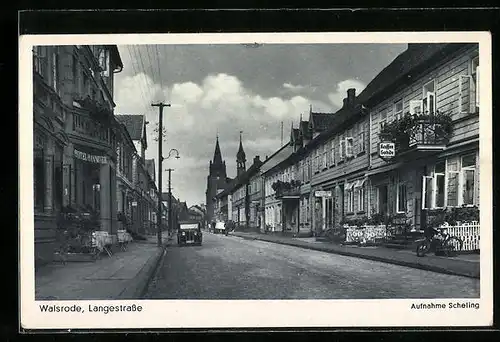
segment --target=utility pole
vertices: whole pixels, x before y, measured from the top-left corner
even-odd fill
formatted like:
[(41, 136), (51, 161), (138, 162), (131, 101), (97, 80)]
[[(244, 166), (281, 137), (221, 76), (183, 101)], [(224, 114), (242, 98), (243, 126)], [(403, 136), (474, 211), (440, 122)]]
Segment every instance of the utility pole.
[(168, 171), (168, 180), (169, 178), (168, 185), (169, 198), (168, 207), (168, 224), (169, 230), (172, 230), (173, 227), (172, 226), (171, 212), (172, 208), (171, 205), (172, 201), (171, 184), (171, 172), (175, 170), (172, 169), (170, 168), (165, 171)]
[(150, 105), (154, 107), (159, 107), (159, 128), (158, 132), (159, 136), (158, 142), (159, 140), (158, 154), (159, 166), (158, 171), (159, 169), (158, 185), (159, 189), (158, 206), (157, 221), (158, 225), (157, 230), (157, 236), (158, 242), (157, 240), (158, 247), (162, 247), (162, 170), (163, 172), (162, 165), (163, 158), (162, 153), (162, 147), (163, 139), (162, 135), (163, 131), (163, 107), (170, 107), (170, 104), (166, 104), (162, 102), (155, 104)]

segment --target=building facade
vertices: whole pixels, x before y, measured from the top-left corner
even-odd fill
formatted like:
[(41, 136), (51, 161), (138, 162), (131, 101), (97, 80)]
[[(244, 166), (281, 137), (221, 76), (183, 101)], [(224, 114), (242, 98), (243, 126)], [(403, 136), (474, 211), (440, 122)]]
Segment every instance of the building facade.
[[(426, 230), (429, 214), (435, 210), (479, 205), (479, 51), (478, 44), (458, 44), (409, 44), (408, 48), (377, 76), (360, 96), (360, 100), (370, 109), (371, 140), (369, 177), (371, 186), (370, 199), (370, 211), (405, 216), (414, 230)], [(380, 157), (379, 149), (380, 143), (395, 142), (395, 156), (389, 159)], [(391, 76), (393, 81), (387, 82)]]
[(120, 71), (123, 67), (117, 47), (113, 45), (36, 46), (33, 50), (33, 71), (34, 169), (35, 252), (36, 263), (50, 262), (57, 247), (56, 234), (56, 222), (58, 214), (65, 210), (91, 212), (99, 218), (99, 229), (106, 231), (115, 236), (118, 228), (116, 214), (116, 132), (117, 126), (113, 116), (113, 94), (114, 74)]
[(210, 161), (209, 168), (209, 174), (207, 177), (206, 202), (207, 214), (207, 221), (212, 222), (215, 218), (214, 199), (217, 194), (225, 189), (231, 180), (231, 179), (227, 177), (225, 160), (223, 161), (218, 138), (217, 136), (213, 160)]

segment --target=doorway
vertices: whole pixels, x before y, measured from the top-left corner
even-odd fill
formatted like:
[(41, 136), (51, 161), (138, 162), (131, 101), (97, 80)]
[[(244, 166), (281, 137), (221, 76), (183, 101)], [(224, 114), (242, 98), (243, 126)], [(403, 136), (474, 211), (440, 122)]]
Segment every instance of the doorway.
[(378, 199), (379, 213), (386, 215), (388, 212), (388, 185), (386, 184), (378, 187)]

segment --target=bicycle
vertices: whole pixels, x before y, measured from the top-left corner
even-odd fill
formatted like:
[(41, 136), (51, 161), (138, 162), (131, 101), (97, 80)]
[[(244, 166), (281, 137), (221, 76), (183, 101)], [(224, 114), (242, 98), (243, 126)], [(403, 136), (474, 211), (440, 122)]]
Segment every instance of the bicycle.
[(426, 237), (425, 239), (417, 241), (416, 253), (418, 257), (422, 257), (432, 250), (433, 250), (436, 256), (441, 251), (447, 257), (451, 257), (456, 256), (458, 251), (462, 249), (463, 241), (459, 238), (455, 236), (450, 236), (445, 229), (441, 231), (434, 229), (434, 233), (432, 237)]

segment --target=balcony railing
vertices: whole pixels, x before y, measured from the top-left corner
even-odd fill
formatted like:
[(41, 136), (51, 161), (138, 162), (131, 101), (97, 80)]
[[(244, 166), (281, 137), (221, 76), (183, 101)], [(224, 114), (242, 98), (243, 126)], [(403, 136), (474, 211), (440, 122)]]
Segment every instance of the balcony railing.
[(424, 114), (412, 115), (408, 114), (400, 119), (384, 125), (379, 135), (381, 141), (386, 142), (390, 141), (395, 143), (396, 150), (396, 154), (410, 150), (416, 149), (421, 150), (434, 150), (438, 147), (443, 147), (448, 143), (452, 130), (452, 125), (451, 116), (439, 113), (434, 114)]
[(275, 196), (277, 199), (291, 197), (295, 198), (296, 197), (300, 196), (300, 187), (301, 183), (302, 182), (293, 180), (289, 182), (277, 181), (271, 185), (273, 186), (272, 187), (275, 192)]

